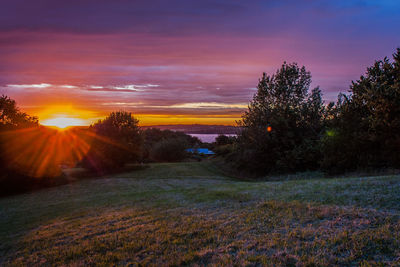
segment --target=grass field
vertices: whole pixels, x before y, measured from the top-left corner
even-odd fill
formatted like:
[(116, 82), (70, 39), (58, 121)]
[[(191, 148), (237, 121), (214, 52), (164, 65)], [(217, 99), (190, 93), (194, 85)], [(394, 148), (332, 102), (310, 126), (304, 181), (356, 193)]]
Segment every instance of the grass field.
[(67, 265), (72, 266), (103, 265), (196, 265), (301, 266), (340, 265), (358, 266), (400, 265), (400, 176), (363, 177), (335, 179), (318, 178), (284, 181), (240, 181), (224, 176), (208, 161), (187, 163), (155, 164), (143, 170), (96, 179), (84, 180), (75, 183), (26, 194), (0, 199), (0, 265), (25, 266)]

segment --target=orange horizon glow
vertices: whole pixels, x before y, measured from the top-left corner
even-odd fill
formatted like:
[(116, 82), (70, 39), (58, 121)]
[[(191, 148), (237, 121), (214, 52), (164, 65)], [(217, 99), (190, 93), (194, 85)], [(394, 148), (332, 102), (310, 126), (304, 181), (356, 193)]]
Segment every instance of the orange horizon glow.
[[(59, 129), (65, 129), (72, 126), (88, 126), (96, 122), (101, 119), (103, 119), (110, 113), (105, 111), (99, 112), (87, 110), (71, 105), (51, 105), (53, 106), (48, 106), (40, 110), (31, 111), (27, 110), (28, 113), (38, 117), (41, 125), (58, 128)], [(226, 115), (198, 115), (186, 114), (182, 115), (170, 114), (136, 114), (132, 112), (134, 117), (138, 119), (140, 126), (165, 125), (175, 125), (179, 124), (186, 125), (196, 124), (213, 125), (236, 125), (236, 121), (240, 119), (240, 114)]]
[(56, 117), (54, 118), (45, 120), (41, 122), (42, 125), (56, 127), (60, 129), (66, 129), (67, 127), (76, 126), (86, 126), (85, 121), (82, 120), (77, 118), (61, 117)]
[[(232, 126), (236, 125), (236, 121), (241, 119), (239, 117), (235, 118), (231, 118), (211, 117), (212, 118), (204, 117), (205, 118), (200, 117), (182, 116), (167, 115), (161, 116), (148, 114), (144, 115), (140, 114), (141, 115), (134, 115), (139, 121), (140, 126), (167, 125), (191, 125), (195, 124), (212, 125), (227, 125)], [(44, 120), (40, 120), (40, 123), (45, 126), (54, 127), (61, 129), (65, 129), (72, 126), (89, 126), (93, 123), (100, 119), (104, 119), (106, 116), (90, 120), (86, 120), (78, 118), (74, 118), (68, 117), (68, 114), (63, 116), (59, 116)]]
[(59, 129), (65, 129), (72, 126), (88, 126), (102, 117), (98, 117), (96, 112), (76, 108), (72, 105), (52, 105), (54, 106), (49, 106), (39, 111), (33, 113), (33, 115), (38, 117), (40, 124), (51, 127), (55, 127)]

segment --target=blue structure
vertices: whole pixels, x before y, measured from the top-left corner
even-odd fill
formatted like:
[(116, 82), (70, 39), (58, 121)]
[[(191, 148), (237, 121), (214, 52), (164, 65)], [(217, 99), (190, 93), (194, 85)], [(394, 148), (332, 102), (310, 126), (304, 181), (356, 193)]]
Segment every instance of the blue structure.
[(195, 154), (206, 155), (212, 155), (216, 154), (212, 151), (206, 148), (189, 148), (191, 149), (186, 149), (187, 152)]

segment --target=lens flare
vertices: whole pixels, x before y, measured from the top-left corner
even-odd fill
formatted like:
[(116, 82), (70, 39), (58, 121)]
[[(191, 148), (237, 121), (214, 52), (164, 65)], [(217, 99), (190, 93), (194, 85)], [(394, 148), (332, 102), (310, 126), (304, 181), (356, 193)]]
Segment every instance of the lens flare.
[(63, 167), (74, 167), (89, 151), (92, 138), (87, 129), (73, 128), (63, 131), (41, 126), (33, 128), (8, 131), (0, 134), (1, 141), (6, 163), (9, 167), (21, 173), (36, 177), (55, 177), (61, 174)]

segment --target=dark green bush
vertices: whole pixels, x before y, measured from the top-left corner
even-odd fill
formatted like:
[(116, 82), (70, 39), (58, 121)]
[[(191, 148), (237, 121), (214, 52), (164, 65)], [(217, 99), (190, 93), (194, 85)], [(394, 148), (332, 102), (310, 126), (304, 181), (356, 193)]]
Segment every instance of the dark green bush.
[(391, 168), (400, 168), (400, 48), (393, 56), (393, 63), (386, 58), (381, 61), (376, 61), (372, 67), (368, 68), (365, 75), (351, 85), (349, 96), (340, 95), (331, 120), (329, 129), (322, 140), (322, 150), (323, 154), (322, 169), (332, 173), (368, 169)]
[(250, 172), (263, 174), (273, 172), (289, 172), (313, 170), (318, 169), (321, 156), (319, 146), (319, 139), (323, 128), (325, 108), (322, 101), (321, 92), (318, 87), (309, 92), (309, 87), (311, 83), (311, 75), (304, 67), (299, 68), (296, 63), (290, 64), (284, 63), (280, 69), (272, 76), (263, 75), (258, 84), (258, 90), (238, 125), (243, 129), (238, 136), (235, 151), (229, 155), (229, 160), (237, 168), (246, 170)]
[(90, 150), (82, 161), (82, 165), (87, 168), (97, 172), (101, 174), (102, 173), (122, 168), (127, 163), (134, 163), (140, 161), (142, 157), (143, 137), (139, 127), (138, 126), (138, 120), (133, 117), (131, 113), (125, 112), (113, 112), (106, 118), (97, 122), (90, 127), (93, 137)]
[(162, 162), (173, 162), (180, 161), (186, 158), (189, 154), (185, 151), (188, 147), (187, 139), (179, 138), (173, 138), (169, 139), (165, 139), (155, 144), (152, 148), (150, 152), (150, 158), (155, 161)]

